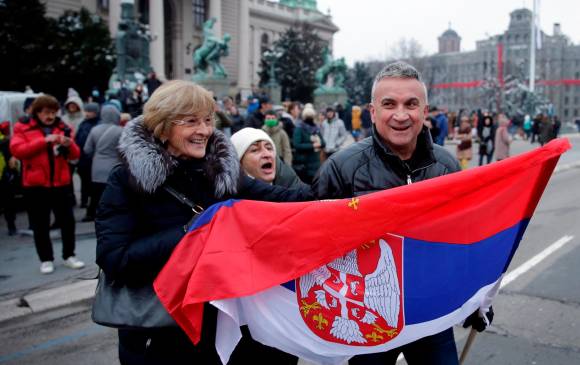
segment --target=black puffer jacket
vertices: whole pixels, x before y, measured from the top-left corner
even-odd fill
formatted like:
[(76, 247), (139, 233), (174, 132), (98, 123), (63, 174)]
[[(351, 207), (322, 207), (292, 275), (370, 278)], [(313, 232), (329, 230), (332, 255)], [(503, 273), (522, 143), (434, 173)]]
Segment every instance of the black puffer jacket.
[[(211, 204), (233, 197), (277, 201), (313, 200), (310, 188), (292, 191), (260, 182), (240, 175), (240, 166), (234, 148), (226, 137), (217, 129), (210, 138), (204, 160), (178, 160), (171, 156), (143, 125), (142, 118), (137, 118), (126, 125), (119, 143), (119, 149), (126, 162), (113, 168), (100, 202), (95, 223), (97, 238), (97, 263), (112, 281), (135, 286), (142, 286), (152, 282), (169, 258), (173, 250), (184, 235), (184, 227), (193, 216), (191, 208), (179, 201), (164, 189), (163, 185), (168, 185), (186, 196), (193, 202), (207, 209)], [(194, 347), (180, 328), (168, 328), (159, 330), (120, 330), (120, 351), (125, 363), (181, 363), (197, 362), (206, 364), (219, 363), (214, 345), (216, 312), (213, 307), (205, 305), (202, 339), (199, 345)], [(176, 359), (167, 357), (175, 355)]]
[(153, 280), (169, 257), (173, 249), (184, 234), (183, 227), (192, 217), (191, 208), (180, 202), (161, 187), (167, 185), (187, 196), (191, 201), (206, 208), (215, 203), (232, 197), (268, 201), (288, 201), (311, 200), (312, 196), (307, 186), (300, 190), (288, 190), (263, 183), (240, 175), (240, 166), (232, 145), (222, 133), (216, 130), (208, 143), (206, 157), (202, 160), (179, 160), (172, 157), (143, 126), (141, 117), (129, 122), (125, 128), (119, 144), (119, 149), (125, 160), (125, 164), (116, 166), (111, 174), (99, 206), (96, 222), (97, 244), (97, 264), (113, 279), (129, 283), (141, 284)]
[(452, 155), (442, 147), (434, 144), (426, 128), (422, 130), (418, 137), (417, 148), (409, 161), (403, 161), (388, 148), (378, 137), (375, 127), (373, 125), (373, 134), (362, 141), (332, 155), (321, 168), (313, 185), (314, 194), (320, 199), (325, 198), (345, 198), (362, 195), (403, 185), (455, 172), (460, 170), (458, 163)]

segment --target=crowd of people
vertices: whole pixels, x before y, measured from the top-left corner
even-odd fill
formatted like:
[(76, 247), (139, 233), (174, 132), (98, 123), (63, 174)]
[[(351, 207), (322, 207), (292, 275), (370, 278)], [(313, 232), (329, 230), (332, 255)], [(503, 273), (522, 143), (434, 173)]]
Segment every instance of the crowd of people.
[(435, 143), (441, 145), (450, 140), (456, 142), (456, 157), (459, 161), (462, 169), (467, 169), (470, 161), (473, 157), (473, 150), (476, 145), (479, 158), (478, 165), (490, 164), (493, 160), (499, 161), (510, 156), (510, 146), (514, 139), (517, 138), (542, 145), (557, 137), (560, 131), (561, 123), (558, 117), (540, 113), (532, 120), (529, 115), (524, 116), (522, 121), (518, 116), (510, 117), (503, 113), (495, 113), (479, 110), (468, 113), (462, 110), (458, 113), (441, 110), (432, 105), (426, 122)]
[[(375, 78), (371, 102), (365, 105), (344, 107), (338, 103), (318, 110), (310, 103), (286, 102), (277, 107), (265, 96), (252, 96), (238, 106), (231, 96), (218, 100), (202, 87), (191, 82), (178, 80), (158, 84), (145, 101), (139, 87), (122, 102), (115, 98), (99, 103), (94, 99), (84, 103), (78, 95), (70, 95), (62, 105), (49, 94), (26, 101), (27, 115), (15, 123), (11, 137), (3, 124), (0, 130), (2, 193), (6, 195), (5, 181), (12, 181), (20, 173), (31, 226), (43, 275), (55, 270), (50, 231), (52, 213), (62, 233), (64, 265), (74, 269), (82, 268), (84, 263), (75, 257), (75, 233), (73, 173), (80, 176), (80, 205), (87, 209), (83, 221), (95, 221), (97, 240), (96, 262), (113, 282), (136, 286), (150, 285), (197, 214), (213, 204), (233, 197), (277, 202), (348, 198), (449, 174), (467, 168), (477, 142), (480, 165), (508, 157), (515, 123), (505, 115), (480, 112), (454, 114), (427, 105), (426, 91), (417, 71), (408, 64), (398, 62), (386, 66)], [(220, 363), (214, 344), (217, 311), (206, 303), (202, 339), (195, 347), (180, 328), (119, 330), (119, 356), (122, 364), (202, 362)], [(457, 355), (452, 328), (385, 353), (355, 356), (350, 364), (393, 364), (402, 351), (410, 364), (456, 364)], [(297, 358), (254, 342), (246, 331), (229, 364), (245, 363), (259, 351), (269, 363), (296, 364)], [(539, 116), (522, 122), (521, 136), (545, 144), (558, 133), (554, 117)], [(470, 323), (482, 330), (491, 321), (492, 311), (486, 308), (470, 317)], [(457, 159), (443, 147), (447, 140), (457, 140)], [(10, 233), (15, 233), (14, 218), (5, 207)]]

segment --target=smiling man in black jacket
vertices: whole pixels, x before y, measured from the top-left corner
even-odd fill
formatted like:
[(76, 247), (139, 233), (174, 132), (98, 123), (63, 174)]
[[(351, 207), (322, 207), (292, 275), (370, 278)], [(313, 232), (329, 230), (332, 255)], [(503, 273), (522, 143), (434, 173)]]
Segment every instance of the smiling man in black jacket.
[[(396, 187), (452, 173), (460, 170), (458, 163), (452, 155), (442, 147), (433, 143), (428, 130), (423, 124), (428, 113), (427, 92), (418, 72), (411, 66), (402, 62), (396, 62), (386, 66), (376, 77), (373, 84), (370, 108), (372, 120), (372, 135), (331, 156), (321, 168), (313, 184), (314, 192), (318, 199), (347, 198)], [(457, 352), (452, 327), (437, 334), (423, 338), (411, 343), (387, 352), (355, 356), (350, 360), (350, 364), (384, 365), (395, 364), (399, 354), (403, 352), (408, 364), (458, 364)]]

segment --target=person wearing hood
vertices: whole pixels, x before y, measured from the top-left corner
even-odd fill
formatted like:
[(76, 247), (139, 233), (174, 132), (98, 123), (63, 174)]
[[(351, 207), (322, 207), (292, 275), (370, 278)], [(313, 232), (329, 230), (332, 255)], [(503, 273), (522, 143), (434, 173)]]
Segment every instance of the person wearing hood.
[(91, 192), (91, 157), (87, 156), (83, 151), (84, 146), (90, 132), (99, 122), (99, 104), (90, 102), (84, 105), (86, 119), (79, 125), (77, 132), (75, 136), (75, 141), (81, 150), (81, 156), (77, 165), (77, 171), (81, 180), (81, 208), (87, 208)]
[[(123, 129), (118, 148), (122, 157), (122, 163), (115, 166), (111, 172), (97, 210), (95, 225), (97, 241), (96, 262), (106, 276), (106, 285), (113, 283), (120, 285), (120, 290), (130, 287), (140, 288), (149, 287), (168, 260), (173, 250), (185, 235), (196, 216), (195, 212), (200, 212), (214, 204), (232, 198), (277, 201), (313, 200), (310, 189), (291, 190), (267, 184), (242, 174), (238, 157), (232, 144), (224, 134), (215, 128), (214, 114), (215, 103), (210, 92), (190, 81), (174, 80), (162, 84), (144, 105), (144, 114), (129, 122)], [(120, 364), (221, 364), (215, 345), (217, 316), (217, 309), (207, 302), (203, 309), (203, 326), (200, 343), (194, 345), (184, 331), (175, 324), (156, 328), (141, 327), (118, 330)], [(247, 364), (253, 362), (257, 352), (264, 363), (276, 364), (280, 362), (270, 361), (268, 352), (248, 350), (254, 347), (249, 333), (246, 329), (228, 364)]]
[(321, 150), (325, 147), (325, 143), (318, 126), (314, 123), (317, 113), (314, 109), (311, 104), (307, 104), (302, 113), (302, 119), (296, 127), (294, 131), (293, 139), (293, 143), (295, 150), (293, 167), (302, 181), (309, 184), (311, 183), (321, 163), (320, 156)]
[(106, 105), (101, 109), (100, 118), (100, 123), (91, 130), (83, 147), (83, 154), (87, 156), (91, 162), (91, 194), (90, 205), (88, 206), (86, 216), (81, 220), (85, 222), (94, 220), (97, 206), (107, 181), (110, 171), (120, 160), (117, 150), (117, 147), (121, 132), (120, 119), (121, 114), (115, 106), (111, 105)]
[(81, 122), (86, 118), (83, 111), (84, 107), (83, 103), (80, 97), (76, 95), (71, 95), (73, 96), (69, 96), (64, 105), (65, 111), (62, 116), (62, 120), (66, 123), (75, 131), (76, 131)]
[(62, 256), (65, 266), (75, 269), (84, 268), (84, 263), (75, 257), (75, 221), (71, 202), (72, 178), (68, 161), (79, 159), (80, 155), (80, 149), (76, 144), (70, 127), (60, 119), (57, 115), (60, 106), (55, 97), (45, 94), (36, 98), (31, 106), (31, 116), (20, 120), (15, 124), (12, 138), (10, 142), (10, 150), (13, 156), (22, 161), (22, 183), (25, 200), (27, 204), (37, 253), (41, 262), (40, 271), (44, 274), (51, 274), (54, 270), (54, 258), (52, 244), (49, 233), (51, 209), (60, 224), (62, 243)]
[(262, 128), (270, 137), (274, 143), (277, 152), (280, 157), (287, 165), (292, 166), (292, 152), (289, 138), (286, 132), (282, 123), (278, 119), (275, 111), (271, 110), (267, 110), (265, 114), (264, 126)]
[(348, 133), (343, 122), (337, 115), (335, 111), (332, 107), (327, 107), (325, 115), (326, 119), (323, 122), (321, 128), (321, 133), (326, 145), (324, 149), (325, 158), (329, 157), (340, 149), (342, 145), (346, 140)]

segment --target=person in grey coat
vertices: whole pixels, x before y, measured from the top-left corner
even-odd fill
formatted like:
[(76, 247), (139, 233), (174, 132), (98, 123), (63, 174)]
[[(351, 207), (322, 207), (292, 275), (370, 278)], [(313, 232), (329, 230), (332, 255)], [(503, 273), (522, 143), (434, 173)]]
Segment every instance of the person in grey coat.
[(92, 158), (91, 178), (92, 184), (90, 205), (88, 207), (86, 216), (83, 221), (90, 221), (94, 220), (97, 206), (103, 191), (104, 191), (109, 174), (113, 167), (121, 162), (120, 156), (117, 147), (122, 131), (120, 124), (120, 113), (117, 108), (111, 105), (104, 105), (101, 111), (101, 122), (92, 129), (83, 148), (83, 153)]

